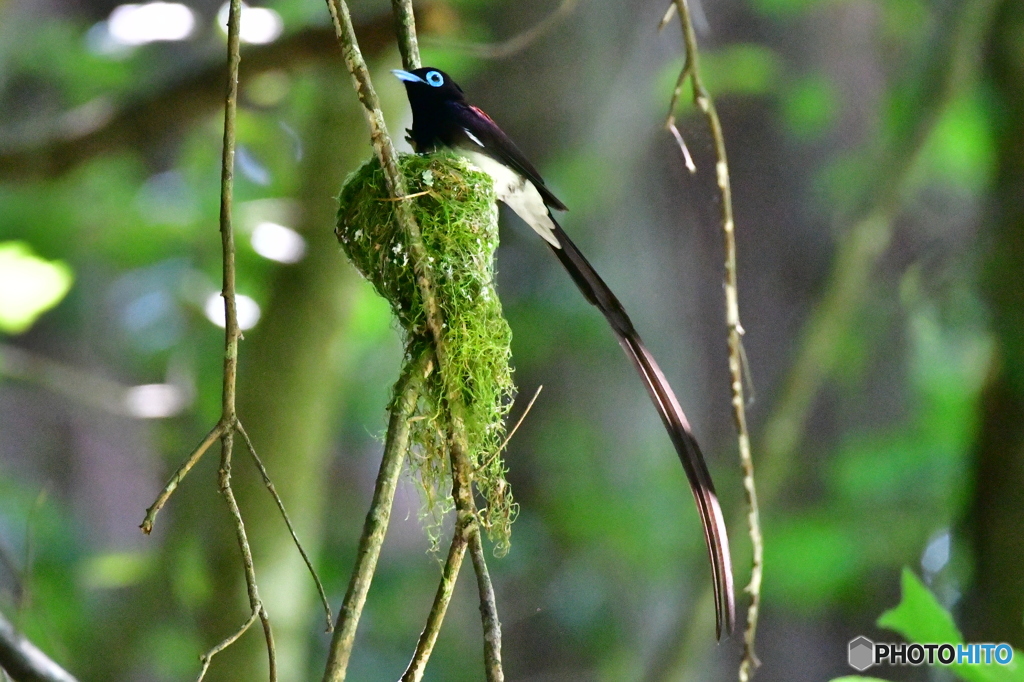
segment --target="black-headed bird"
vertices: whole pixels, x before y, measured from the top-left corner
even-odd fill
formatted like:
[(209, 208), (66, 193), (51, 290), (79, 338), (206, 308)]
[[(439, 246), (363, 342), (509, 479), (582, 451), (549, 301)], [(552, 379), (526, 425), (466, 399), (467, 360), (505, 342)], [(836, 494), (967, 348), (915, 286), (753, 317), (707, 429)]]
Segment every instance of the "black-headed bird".
[(447, 147), (462, 155), (493, 178), (496, 198), (506, 204), (546, 241), (586, 298), (604, 314), (622, 347), (638, 370), (667, 430), (684, 468), (701, 518), (711, 565), (716, 605), (716, 633), (732, 632), (734, 620), (734, 590), (728, 538), (723, 516), (703, 455), (674, 393), (663, 373), (645, 346), (620, 302), (552, 216), (550, 209), (566, 210), (566, 206), (546, 187), (538, 172), (513, 142), (483, 110), (468, 103), (461, 88), (445, 72), (425, 66), (412, 71), (394, 70), (394, 74), (404, 82), (413, 114), (409, 140), (416, 152), (425, 153)]

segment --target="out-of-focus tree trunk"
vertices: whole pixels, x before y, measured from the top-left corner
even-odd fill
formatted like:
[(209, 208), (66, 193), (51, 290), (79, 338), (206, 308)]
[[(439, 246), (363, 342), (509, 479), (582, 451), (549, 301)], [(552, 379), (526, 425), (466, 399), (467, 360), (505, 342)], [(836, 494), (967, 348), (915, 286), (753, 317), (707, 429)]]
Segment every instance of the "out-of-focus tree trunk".
[[(301, 214), (298, 229), (307, 241), (306, 257), (298, 264), (280, 268), (274, 280), (271, 299), (257, 333), (240, 348), (239, 415), (266, 466), (309, 554), (317, 556), (321, 533), (331, 423), (340, 392), (338, 345), (358, 276), (340, 254), (332, 229), (337, 211), (336, 197), (345, 174), (365, 150), (365, 128), (341, 72), (325, 67), (318, 75), (318, 99), (303, 137), (305, 157), (299, 194)], [(259, 587), (274, 628), (281, 682), (307, 679), (307, 658), (310, 627), (325, 627), (314, 586), (271, 497), (252, 469), (242, 443), (236, 439), (234, 484), (249, 535)], [(214, 562), (214, 596), (203, 616), (203, 635), (210, 644), (227, 635), (245, 619), (243, 574), (232, 528), (225, 517), (219, 519), (208, 551)], [(209, 680), (266, 680), (266, 657), (263, 639), (257, 626), (235, 645), (216, 657)]]
[(998, 166), (985, 272), (984, 292), (991, 314), (996, 346), (995, 364), (982, 398), (981, 430), (976, 447), (976, 477), (970, 530), (977, 559), (973, 590), (968, 609), (967, 638), (972, 641), (1005, 641), (1024, 648), (1024, 572), (1020, 563), (1024, 553), (1024, 5), (1018, 0), (1005, 0), (995, 23), (988, 64), (988, 76), (995, 96)]

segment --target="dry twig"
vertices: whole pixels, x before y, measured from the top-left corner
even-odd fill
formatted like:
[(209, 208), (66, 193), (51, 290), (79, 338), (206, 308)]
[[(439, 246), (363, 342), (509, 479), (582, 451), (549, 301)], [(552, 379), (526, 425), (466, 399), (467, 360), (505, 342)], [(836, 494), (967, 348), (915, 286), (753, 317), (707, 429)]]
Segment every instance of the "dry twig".
[(261, 459), (258, 455), (250, 438), (240, 421), (236, 421), (235, 428), (241, 436), (259, 472), (264, 483), (275, 502), (297, 549), (301, 556), (317, 588), (326, 616), (326, 631), (331, 632), (333, 628), (333, 619), (331, 609), (322, 584), (310, 558), (299, 540), (290, 518), (280, 497)]

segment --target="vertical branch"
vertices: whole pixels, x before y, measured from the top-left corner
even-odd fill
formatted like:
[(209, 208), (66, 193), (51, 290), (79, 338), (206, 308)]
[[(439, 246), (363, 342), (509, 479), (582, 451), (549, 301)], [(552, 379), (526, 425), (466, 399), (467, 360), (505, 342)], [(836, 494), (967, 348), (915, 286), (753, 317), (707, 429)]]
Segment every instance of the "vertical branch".
[(724, 288), (725, 292), (728, 356), (733, 415), (738, 439), (739, 454), (748, 509), (748, 526), (752, 549), (751, 578), (746, 590), (751, 596), (744, 636), (744, 652), (739, 671), (739, 682), (748, 682), (759, 663), (754, 650), (760, 601), (763, 560), (763, 540), (760, 528), (758, 502), (745, 408), (743, 369), (742, 327), (739, 314), (735, 228), (732, 204), (730, 179), (723, 131), (713, 100), (701, 81), (696, 35), (686, 0), (673, 0), (673, 6), (679, 14), (685, 45), (685, 62), (672, 97), (667, 127), (672, 131), (684, 152), (685, 157), (690, 158), (675, 125), (675, 113), (685, 78), (690, 77), (694, 102), (707, 119), (715, 147), (717, 182), (721, 196), (721, 222), (725, 249)]
[(343, 680), (351, 653), (358, 624), (372, 580), (381, 548), (388, 526), (397, 483), (408, 447), (411, 417), (421, 393), (424, 379), (431, 366), (429, 349), (407, 364), (396, 386), (383, 456), (370, 508), (366, 516), (355, 565), (332, 639), (324, 680)]
[[(228, 79), (225, 111), (221, 176), (220, 223), (223, 257), (223, 278), (222, 293), (225, 309), (225, 349), (222, 400), (222, 423), (233, 424), (236, 417), (235, 405), (237, 368), (238, 340), (241, 335), (237, 320), (237, 312), (235, 292), (235, 249), (232, 219), (233, 178), (235, 151), (235, 131), (240, 57), (239, 44), (240, 10), (241, 0), (231, 0), (228, 21)], [(230, 443), (230, 430), (222, 435), (222, 443)]]
[[(240, 56), (240, 28), (241, 0), (231, 0), (228, 21), (228, 79), (225, 110), (221, 179), (220, 223), (223, 257), (223, 280), (222, 295), (225, 307), (225, 346), (221, 424), (225, 425), (221, 435), (222, 453), (219, 474), (219, 486), (234, 520), (237, 540), (242, 555), (248, 596), (253, 616), (258, 615), (263, 628), (267, 645), (270, 682), (276, 681), (276, 656), (269, 617), (259, 597), (251, 552), (241, 515), (230, 482), (234, 431), (232, 427), (236, 422), (236, 390), (238, 343), (241, 333), (238, 325), (235, 290), (236, 277), (234, 236), (232, 222), (233, 176), (235, 152), (235, 134)], [(204, 671), (213, 652), (204, 657)], [(254, 620), (251, 616), (241, 633)]]
[(486, 562), (479, 524), (475, 524), (469, 531), (470, 550), (477, 578), (480, 606), (484, 632), (484, 650), (485, 670), (488, 682), (504, 680), (501, 660), (501, 626), (498, 618), (494, 592)]
[(413, 70), (421, 66), (418, 43), (415, 26), (415, 20), (411, 0), (392, 0), (392, 8), (395, 21), (399, 48), (402, 57), (403, 67), (407, 70)]
[[(459, 521), (469, 532), (478, 525), (476, 509), (472, 494), (472, 465), (469, 459), (463, 416), (464, 408), (461, 395), (455, 382), (449, 380), (448, 359), (444, 329), (444, 317), (434, 292), (432, 275), (420, 229), (407, 202), (399, 200), (406, 196), (406, 185), (397, 163), (397, 155), (387, 129), (368, 69), (360, 51), (346, 0), (326, 0), (345, 61), (369, 125), (372, 145), (383, 170), (390, 197), (395, 200), (395, 212), (398, 223), (406, 235), (417, 286), (424, 309), (427, 329), (431, 337), (444, 392), (444, 412), (447, 418), (448, 437), (452, 463), (453, 493)], [(400, 16), (399, 23), (403, 58), (412, 66), (418, 58), (411, 8), (407, 0), (395, 0)], [(345, 668), (336, 664), (325, 672), (324, 682), (339, 682), (344, 679)], [(495, 667), (488, 667), (487, 680), (492, 681), (503, 680), (499, 659)], [(492, 603), (482, 605), (486, 630), (488, 618), (498, 622)], [(330, 655), (332, 660), (340, 660), (334, 650), (343, 648), (343, 641), (336, 633)], [(490, 583), (489, 575), (478, 573), (478, 579)]]

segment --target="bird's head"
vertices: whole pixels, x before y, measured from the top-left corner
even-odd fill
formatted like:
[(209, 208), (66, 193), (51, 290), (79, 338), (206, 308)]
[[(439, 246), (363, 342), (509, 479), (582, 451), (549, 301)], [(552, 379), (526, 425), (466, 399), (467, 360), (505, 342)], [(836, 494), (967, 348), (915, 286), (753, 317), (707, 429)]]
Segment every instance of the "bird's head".
[(432, 67), (423, 67), (411, 71), (397, 70), (391, 71), (395, 76), (404, 82), (410, 102), (414, 112), (421, 108), (430, 108), (443, 102), (464, 100), (463, 90), (444, 72)]

